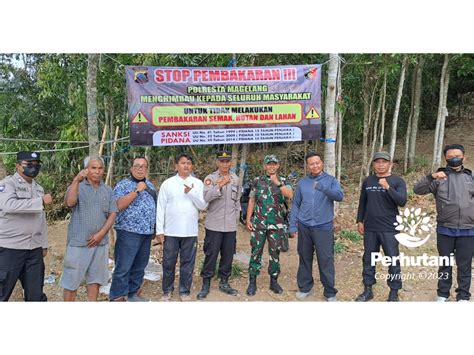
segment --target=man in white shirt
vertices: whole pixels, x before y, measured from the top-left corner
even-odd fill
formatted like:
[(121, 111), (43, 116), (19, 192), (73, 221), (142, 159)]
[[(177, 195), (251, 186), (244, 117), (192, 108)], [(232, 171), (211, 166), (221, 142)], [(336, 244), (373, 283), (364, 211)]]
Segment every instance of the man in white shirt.
[(174, 286), (175, 271), (177, 259), (179, 253), (180, 265), (179, 293), (182, 301), (189, 301), (197, 247), (198, 226), (199, 210), (204, 210), (207, 206), (203, 196), (203, 181), (191, 176), (193, 164), (192, 156), (186, 153), (179, 153), (175, 159), (176, 175), (164, 181), (159, 191), (157, 206), (156, 225), (157, 238), (163, 241), (163, 278), (162, 283), (163, 295), (162, 300), (167, 301), (171, 299)]

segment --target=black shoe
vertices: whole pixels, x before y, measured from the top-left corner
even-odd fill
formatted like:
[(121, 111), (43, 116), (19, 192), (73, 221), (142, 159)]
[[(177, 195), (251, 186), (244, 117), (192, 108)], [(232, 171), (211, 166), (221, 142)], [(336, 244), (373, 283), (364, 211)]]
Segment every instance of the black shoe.
[(355, 301), (358, 302), (366, 302), (374, 298), (373, 297), (372, 287), (370, 286), (366, 286), (364, 287), (364, 291), (362, 294), (358, 295)]
[(219, 285), (219, 290), (224, 293), (230, 295), (234, 296), (238, 294), (238, 291), (230, 286), (227, 278), (221, 278)]
[(249, 284), (247, 290), (246, 289), (246, 294), (249, 296), (253, 296), (256, 294), (257, 288), (256, 280), (256, 276), (250, 276), (249, 279)]
[(270, 279), (270, 290), (271, 290), (276, 294), (281, 294), (283, 291), (282, 287), (277, 283), (278, 276), (271, 276)]
[(398, 294), (398, 290), (396, 289), (391, 289), (389, 293), (389, 295), (387, 301), (390, 302), (398, 302), (399, 300)]
[(204, 278), (203, 281), (202, 287), (196, 298), (199, 300), (205, 299), (209, 293), (210, 291), (210, 287), (211, 279), (209, 278)]

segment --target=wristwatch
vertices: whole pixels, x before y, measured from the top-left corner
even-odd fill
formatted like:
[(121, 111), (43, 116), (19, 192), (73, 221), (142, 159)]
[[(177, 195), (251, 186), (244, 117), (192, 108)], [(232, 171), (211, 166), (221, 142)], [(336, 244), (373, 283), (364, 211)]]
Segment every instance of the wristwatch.
[(135, 191), (137, 194), (138, 196), (140, 192), (137, 188)]
[(280, 188), (284, 185), (282, 182), (278, 185), (276, 186)]

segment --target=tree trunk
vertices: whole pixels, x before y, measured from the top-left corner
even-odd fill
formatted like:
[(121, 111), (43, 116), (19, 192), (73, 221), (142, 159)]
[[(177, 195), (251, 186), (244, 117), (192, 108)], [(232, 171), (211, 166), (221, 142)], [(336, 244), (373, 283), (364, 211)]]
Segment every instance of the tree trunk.
[(243, 184), (244, 177), (245, 171), (244, 167), (246, 163), (247, 155), (249, 147), (249, 145), (248, 144), (244, 144), (243, 143), (242, 148), (239, 172), (239, 182), (240, 186), (239, 187), (239, 191), (241, 191)]
[(335, 144), (337, 133), (337, 120), (335, 116), (335, 108), (337, 93), (337, 82), (339, 63), (340, 60), (338, 54), (330, 54), (330, 59), (328, 73), (328, 78), (327, 93), (325, 109), (326, 136), (325, 151), (325, 171), (329, 174), (335, 176), (336, 156)]
[(368, 91), (368, 83), (369, 79), (367, 73), (365, 80), (363, 92), (363, 96), (364, 118), (363, 138), (362, 145), (362, 158), (360, 176), (359, 183), (360, 187), (365, 176), (365, 172), (367, 161), (367, 152), (368, 134), (370, 119)]
[(97, 74), (99, 55), (97, 54), (89, 54), (88, 57), (87, 80), (87, 105), (88, 127), (89, 151), (89, 156), (99, 156), (98, 135), (98, 119), (97, 96)]
[(404, 84), (406, 71), (408, 64), (408, 56), (405, 55), (402, 62), (402, 66), (400, 75), (400, 79), (398, 89), (395, 107), (392, 124), (391, 138), (390, 143), (389, 152), (393, 162), (394, 159), (396, 145), (398, 119), (400, 106), (402, 97)]
[(408, 168), (412, 168), (415, 164), (416, 146), (416, 141), (418, 129), (420, 111), (420, 107), (422, 90), (422, 78), (423, 68), (425, 61), (425, 57), (422, 55), (420, 55), (419, 62), (417, 66), (416, 77), (415, 100), (414, 105), (414, 109), (412, 123), (410, 138), (410, 147), (408, 157)]
[(436, 171), (436, 169), (440, 166), (441, 160), (441, 156), (444, 138), (444, 129), (445, 119), (447, 115), (446, 103), (449, 80), (449, 55), (445, 54), (444, 62), (441, 75), (440, 84), (439, 104), (438, 108), (437, 121), (434, 140), (433, 155), (432, 167), (432, 171)]
[(387, 74), (385, 71), (384, 78), (383, 88), (382, 99), (381, 115), (380, 130), (380, 141), (378, 151), (382, 151), (383, 150), (384, 142), (384, 130), (385, 126), (386, 106), (386, 94), (387, 78)]
[[(344, 113), (341, 106), (336, 111), (336, 117), (338, 122), (337, 125), (338, 129), (337, 130), (337, 170), (336, 177), (339, 183), (341, 179), (342, 167), (342, 141), (343, 117)], [(342, 103), (342, 79), (341, 81), (342, 73), (341, 64), (339, 60), (339, 66), (338, 71), (339, 73), (337, 83), (337, 92), (338, 102)]]
[(416, 80), (416, 66), (413, 71), (412, 77), (411, 90), (411, 98), (410, 111), (408, 120), (406, 133), (405, 138), (405, 143), (404, 166), (404, 174), (406, 174), (408, 170), (408, 154), (410, 147), (410, 138), (412, 125), (412, 121), (414, 109), (415, 94)]
[(6, 167), (5, 166), (3, 161), (3, 157), (0, 156), (0, 180), (3, 180), (7, 175)]
[[(238, 159), (239, 145), (241, 145), (237, 143), (232, 145), (231, 167), (234, 171), (236, 171)], [(236, 53), (232, 54), (232, 62), (234, 67), (236, 67)], [(240, 172), (239, 175), (240, 177)]]
[(374, 154), (375, 152), (375, 148), (378, 136), (378, 125), (380, 117), (381, 110), (383, 99), (383, 89), (384, 91), (383, 84), (380, 90), (379, 99), (375, 115), (372, 132), (372, 141), (368, 162), (367, 160), (366, 173), (367, 176), (369, 171), (370, 173), (370, 168), (372, 163), (371, 158)]

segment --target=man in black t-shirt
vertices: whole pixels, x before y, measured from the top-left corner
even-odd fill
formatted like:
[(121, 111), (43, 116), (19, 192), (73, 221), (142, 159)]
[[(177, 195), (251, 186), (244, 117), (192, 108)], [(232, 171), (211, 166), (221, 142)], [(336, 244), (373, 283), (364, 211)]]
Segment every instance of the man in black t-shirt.
[[(375, 174), (367, 177), (362, 184), (357, 217), (358, 230), (364, 237), (363, 274), (364, 291), (355, 300), (359, 302), (366, 302), (373, 298), (372, 285), (376, 283), (375, 274), (376, 268), (371, 263), (371, 254), (380, 252), (380, 246), (382, 246), (385, 256), (399, 256), (399, 244), (395, 237), (396, 232), (394, 223), (398, 214), (398, 207), (403, 207), (407, 201), (407, 191), (405, 181), (401, 178), (391, 174), (391, 158), (388, 152), (381, 151), (374, 154), (372, 161)], [(389, 266), (389, 276), (386, 281), (390, 289), (388, 301), (398, 301), (398, 290), (402, 287), (400, 266), (398, 262)]]

